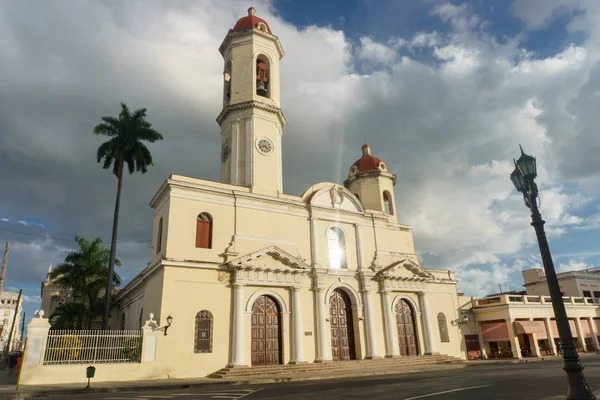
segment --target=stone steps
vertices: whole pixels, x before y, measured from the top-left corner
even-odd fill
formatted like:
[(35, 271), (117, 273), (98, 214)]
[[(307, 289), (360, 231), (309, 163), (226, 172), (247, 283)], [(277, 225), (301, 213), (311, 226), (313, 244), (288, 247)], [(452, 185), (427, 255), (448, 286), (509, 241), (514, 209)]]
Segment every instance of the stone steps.
[(337, 362), (319, 363), (294, 364), (241, 368), (226, 367), (210, 375), (211, 378), (229, 379), (253, 377), (276, 376), (281, 377), (287, 375), (293, 375), (315, 373), (341, 373), (362, 372), (366, 369), (375, 369), (379, 370), (384, 369), (405, 368), (413, 366), (437, 364), (447, 364), (461, 362), (459, 358), (442, 355), (433, 355), (431, 356), (418, 356), (394, 358), (387, 358), (372, 360), (353, 360)]

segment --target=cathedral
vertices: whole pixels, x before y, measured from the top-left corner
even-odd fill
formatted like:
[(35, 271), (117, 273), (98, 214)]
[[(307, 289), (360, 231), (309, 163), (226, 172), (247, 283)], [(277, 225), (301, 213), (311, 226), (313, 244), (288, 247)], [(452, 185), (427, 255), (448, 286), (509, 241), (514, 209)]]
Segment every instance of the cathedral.
[(282, 150), (286, 120), (280, 105), (280, 63), (284, 55), (283, 46), (266, 21), (257, 16), (254, 7), (227, 34), (219, 49), (224, 60), (222, 110), (217, 118), (221, 133), (221, 167), (220, 183), (175, 174), (167, 177), (149, 204), (154, 211), (153, 240), (149, 265), (119, 291), (111, 322), (112, 329), (139, 329), (151, 312), (160, 325), (172, 316), (165, 347), (157, 348), (157, 358), (170, 361), (170, 376), (207, 375), (226, 366), (243, 367), (441, 354), (466, 358), (458, 325), (459, 308), (454, 271), (425, 269), (415, 253), (411, 226), (399, 223), (394, 195), (395, 175), (367, 144), (363, 145), (343, 184), (323, 182), (311, 186), (300, 197), (282, 193)]

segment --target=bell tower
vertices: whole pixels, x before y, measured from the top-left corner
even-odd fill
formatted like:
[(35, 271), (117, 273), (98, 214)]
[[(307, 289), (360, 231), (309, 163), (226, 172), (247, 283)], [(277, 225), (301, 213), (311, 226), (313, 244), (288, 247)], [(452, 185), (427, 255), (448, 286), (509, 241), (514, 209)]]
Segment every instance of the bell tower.
[(387, 167), (382, 160), (372, 155), (369, 144), (364, 144), (361, 149), (362, 153), (362, 157), (353, 164), (349, 172), (348, 177), (344, 182), (344, 186), (352, 192), (361, 202), (365, 209), (377, 211), (381, 212), (388, 216), (389, 222), (397, 222), (397, 218), (396, 207), (393, 188), (396, 182), (396, 175), (388, 171)]
[(240, 19), (228, 33), (219, 49), (224, 59), (223, 108), (217, 120), (221, 128), (221, 182), (248, 187), (253, 192), (276, 196), (283, 191), (282, 178), (282, 134), (286, 121), (280, 107), (280, 94), (279, 63), (284, 54), (280, 41), (272, 32), (267, 22), (256, 16), (256, 11), (252, 6), (248, 11), (248, 15)]

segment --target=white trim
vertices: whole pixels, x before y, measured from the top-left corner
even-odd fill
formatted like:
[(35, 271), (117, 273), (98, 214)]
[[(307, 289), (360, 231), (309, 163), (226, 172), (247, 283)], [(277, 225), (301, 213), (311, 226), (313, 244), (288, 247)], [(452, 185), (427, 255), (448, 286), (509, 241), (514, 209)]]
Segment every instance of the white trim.
[[(255, 65), (256, 61), (257, 60), (259, 55), (265, 56), (268, 59), (269, 63), (269, 69), (273, 63), (273, 61), (271, 57), (266, 53), (264, 52), (258, 51), (253, 54), (253, 61)], [(277, 49), (273, 46), (274, 47), (265, 46), (263, 42), (258, 43), (262, 45), (266, 48), (270, 50), (275, 50)], [(257, 43), (252, 42), (252, 44), (256, 44)]]
[(285, 301), (282, 296), (278, 293), (272, 290), (268, 289), (259, 289), (252, 294), (248, 300), (246, 305), (245, 312), (252, 313), (252, 308), (254, 303), (260, 296), (265, 295), (273, 297), (279, 304), (281, 313), (289, 313), (288, 307)]
[(230, 169), (231, 184), (237, 185), (238, 173), (239, 142), (238, 133), (239, 118), (231, 121), (231, 149), (230, 160), (229, 160), (231, 171)]
[(201, 262), (187, 261), (167, 260), (163, 259), (161, 264), (164, 266), (177, 267), (195, 268), (210, 269), (221, 269), (221, 263), (213, 263)]
[(181, 193), (171, 192), (171, 197), (191, 200), (223, 205), (231, 206), (235, 205), (233, 201), (225, 201), (213, 199), (209, 197), (205, 198)]
[[(416, 317), (418, 316), (417, 314), (421, 313), (420, 309), (414, 301), (414, 300), (409, 297), (399, 294), (394, 297), (391, 303), (391, 310), (395, 315), (395, 311), (396, 303), (403, 299), (407, 301), (412, 307)], [(417, 322), (416, 320), (415, 323)]]
[(296, 247), (297, 247), (296, 243), (292, 241), (276, 239), (267, 238), (263, 238), (245, 235), (235, 235), (234, 238), (235, 240), (239, 239), (243, 240), (262, 241), (272, 243), (276, 243), (288, 245), (292, 245)]
[[(246, 155), (245, 164), (245, 179), (244, 186), (250, 187), (252, 186), (253, 164), (252, 152), (253, 144), (253, 118), (248, 118), (244, 121), (246, 122), (245, 143), (245, 151)], [(253, 85), (253, 94), (256, 89), (255, 89)]]
[(330, 297), (334, 290), (339, 288), (344, 289), (349, 296), (351, 300), (351, 306), (362, 307), (361, 299), (360, 295), (356, 289), (350, 285), (346, 283), (342, 282), (338, 282), (331, 285), (327, 290), (325, 294), (325, 303), (328, 307), (330, 304)]

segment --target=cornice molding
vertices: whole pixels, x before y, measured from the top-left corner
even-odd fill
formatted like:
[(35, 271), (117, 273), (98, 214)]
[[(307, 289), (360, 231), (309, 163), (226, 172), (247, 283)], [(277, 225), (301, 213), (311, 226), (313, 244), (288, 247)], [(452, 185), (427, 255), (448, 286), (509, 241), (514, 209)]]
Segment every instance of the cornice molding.
[(281, 109), (259, 101), (253, 100), (242, 102), (243, 103), (232, 104), (225, 106), (219, 115), (216, 120), (220, 126), (221, 126), (226, 117), (230, 112), (250, 108), (254, 108), (275, 114), (279, 119), (279, 120), (283, 128), (288, 123)]

